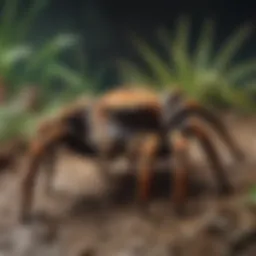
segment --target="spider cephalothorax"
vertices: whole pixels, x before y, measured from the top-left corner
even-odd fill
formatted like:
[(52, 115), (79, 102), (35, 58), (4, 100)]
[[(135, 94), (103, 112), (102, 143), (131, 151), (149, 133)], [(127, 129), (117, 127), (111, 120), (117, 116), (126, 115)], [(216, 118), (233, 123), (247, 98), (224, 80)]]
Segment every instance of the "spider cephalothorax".
[(25, 175), (22, 185), (21, 219), (25, 220), (31, 209), (33, 187), (41, 159), (48, 155), (53, 161), (53, 153), (60, 143), (64, 143), (76, 152), (94, 156), (101, 164), (102, 173), (108, 172), (108, 164), (112, 157), (125, 154), (129, 160), (137, 163), (138, 177), (138, 196), (141, 201), (148, 201), (152, 176), (152, 167), (158, 156), (160, 147), (169, 144), (169, 153), (176, 161), (176, 166), (173, 171), (174, 179), (174, 190), (173, 199), (178, 207), (184, 203), (187, 191), (187, 178), (190, 167), (190, 162), (188, 154), (189, 137), (196, 137), (201, 144), (212, 167), (220, 186), (220, 191), (229, 192), (232, 188), (225, 174), (217, 152), (208, 133), (208, 128), (201, 122), (196, 122), (190, 117), (196, 117), (211, 124), (215, 131), (220, 135), (231, 151), (235, 158), (241, 158), (242, 154), (236, 145), (228, 131), (217, 116), (198, 103), (185, 99), (182, 93), (178, 91), (168, 94), (163, 103), (161, 97), (153, 91), (143, 89), (121, 88), (109, 92), (89, 103), (85, 101), (67, 108), (64, 112), (40, 128), (37, 137), (31, 142), (28, 171)]

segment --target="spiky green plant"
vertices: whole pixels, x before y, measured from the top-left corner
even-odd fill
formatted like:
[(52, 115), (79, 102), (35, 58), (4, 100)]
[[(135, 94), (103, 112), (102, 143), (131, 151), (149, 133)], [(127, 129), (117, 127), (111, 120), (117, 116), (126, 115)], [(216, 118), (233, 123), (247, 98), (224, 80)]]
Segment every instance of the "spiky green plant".
[(17, 78), (17, 82), (22, 87), (24, 83), (30, 82), (41, 86), (41, 92), (45, 94), (46, 97), (50, 95), (46, 94), (54, 91), (55, 90), (51, 87), (59, 82), (57, 81), (62, 81), (66, 86), (70, 87), (71, 85), (69, 80), (67, 80), (67, 76), (65, 72), (59, 72), (57, 73), (53, 72), (54, 67), (57, 66), (64, 68), (64, 64), (61, 62), (60, 57), (68, 50), (72, 50), (73, 46), (77, 44), (78, 37), (74, 35), (70, 34), (60, 34), (42, 44), (40, 47), (34, 47), (33, 52), (28, 59), (19, 73), (20, 74)]
[(0, 107), (0, 141), (2, 142), (7, 141), (13, 138), (14, 137), (24, 137), (24, 131), (27, 131), (24, 128), (25, 123), (29, 120), (30, 120), (33, 114), (25, 109), (26, 105), (25, 102), (14, 100), (16, 101), (11, 101)]
[(3, 6), (1, 10), (0, 21), (0, 76), (10, 81), (14, 77), (15, 70), (19, 64), (23, 64), (30, 56), (32, 54), (32, 50), (25, 40), (30, 29), (33, 23), (35, 18), (38, 14), (45, 6), (47, 3), (47, 1), (35, 0), (23, 17), (17, 20), (18, 14), (18, 0), (5, 0)]
[[(45, 98), (49, 98), (51, 95), (56, 96), (56, 85), (60, 84), (68, 90), (77, 92), (78, 82), (80, 91), (88, 86), (92, 83), (86, 80), (87, 74), (81, 74), (73, 70), (66, 65), (61, 60), (68, 50), (76, 49), (79, 38), (72, 34), (58, 34), (52, 38), (44, 40), (40, 45), (32, 45), (27, 42), (28, 36), (37, 17), (40, 13), (47, 5), (49, 1), (43, 0), (33, 0), (24, 15), (20, 15), (18, 6), (19, 0), (5, 0), (4, 5), (1, 11), (0, 36), (0, 75), (6, 82), (8, 87), (8, 91), (13, 94), (18, 92), (25, 84), (34, 84), (41, 87), (41, 93), (45, 95)], [(81, 85), (83, 83), (83, 89)]]
[[(41, 121), (56, 115), (57, 112), (67, 104), (73, 101), (75, 98), (80, 97), (84, 94), (88, 96), (94, 96), (96, 82), (90, 78), (84, 73), (77, 72), (70, 68), (63, 65), (58, 65), (55, 63), (50, 70), (54, 76), (58, 76), (58, 72), (63, 72), (63, 76), (66, 81), (73, 85), (72, 90), (69, 88), (55, 95), (44, 100), (42, 107), (36, 112), (29, 111), (26, 109), (27, 105), (27, 98), (21, 97), (18, 93), (18, 97), (14, 97), (6, 104), (0, 107), (0, 142), (7, 141), (15, 137), (21, 137), (28, 141), (34, 136), (37, 128)], [(22, 91), (24, 87), (19, 90)]]
[[(18, 14), (18, 0), (5, 0), (3, 8), (1, 11), (0, 36), (0, 75), (7, 84), (7, 89), (12, 95), (8, 102), (4, 105), (0, 107), (0, 142), (19, 136), (29, 139), (34, 133), (39, 122), (47, 117), (52, 115), (59, 109), (82, 93), (93, 94), (97, 87), (98, 82), (91, 79), (87, 71), (87, 66), (81, 52), (78, 53), (79, 59), (81, 65), (79, 70), (70, 67), (61, 61), (61, 57), (65, 54), (67, 50), (79, 50), (78, 44), (79, 42), (78, 37), (72, 34), (59, 34), (52, 38), (44, 40), (40, 45), (31, 45), (27, 42), (30, 31), (38, 15), (47, 5), (49, 1), (43, 0), (33, 0), (28, 10), (23, 16)], [(23, 90), (26, 84), (30, 85), (40, 86), (39, 91), (43, 100), (43, 105), (41, 110), (35, 113), (26, 110), (26, 102), (21, 98), (15, 96)], [(62, 87), (60, 91), (56, 91), (55, 85), (60, 83)], [(73, 56), (78, 52), (71, 52)]]
[(132, 63), (125, 61), (121, 61), (121, 72), (125, 81), (134, 82), (143, 82), (155, 87), (160, 90), (173, 85), (178, 85), (183, 88), (188, 95), (206, 103), (219, 103), (231, 106), (237, 106), (244, 109), (251, 109), (252, 103), (247, 96), (245, 91), (241, 85), (246, 79), (256, 72), (256, 59), (254, 58), (233, 65), (233, 59), (254, 30), (254, 26), (250, 25), (242, 26), (231, 35), (227, 39), (221, 46), (218, 51), (214, 51), (214, 22), (210, 20), (204, 22), (195, 48), (191, 54), (189, 49), (190, 43), (190, 19), (182, 17), (178, 21), (175, 32), (170, 35), (166, 30), (160, 30), (158, 35), (166, 52), (167, 59), (162, 57), (140, 38), (134, 36), (133, 42), (140, 56), (147, 66), (149, 73)]
[(29, 141), (30, 138), (35, 135), (36, 130), (38, 126), (42, 120), (52, 116), (62, 107), (67, 103), (67, 98), (60, 96), (54, 101), (48, 103), (43, 106), (40, 110), (36, 111), (29, 111), (27, 108), (27, 99), (23, 98), (19, 95), (12, 99), (4, 105), (0, 107), (0, 143), (5, 142), (10, 140), (13, 138), (21, 137), (25, 140)]

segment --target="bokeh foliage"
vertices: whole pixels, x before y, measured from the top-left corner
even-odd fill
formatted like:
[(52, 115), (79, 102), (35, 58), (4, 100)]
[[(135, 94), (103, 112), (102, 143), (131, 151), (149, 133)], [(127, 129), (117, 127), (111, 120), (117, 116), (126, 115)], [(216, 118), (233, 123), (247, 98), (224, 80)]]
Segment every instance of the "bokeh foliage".
[(255, 81), (256, 63), (256, 59), (253, 58), (236, 63), (234, 59), (255, 30), (253, 24), (247, 24), (240, 27), (230, 35), (227, 38), (216, 51), (214, 41), (215, 23), (211, 20), (206, 20), (202, 25), (196, 45), (193, 50), (190, 49), (191, 21), (188, 17), (181, 17), (177, 22), (176, 28), (171, 32), (162, 29), (157, 32), (159, 41), (166, 52), (162, 55), (158, 52), (141, 38), (136, 35), (132, 37), (134, 45), (140, 57), (146, 65), (147, 70), (133, 63), (126, 61), (121, 61), (121, 70), (124, 81), (147, 84), (159, 90), (167, 89), (173, 86), (179, 86), (190, 96), (206, 104), (224, 108), (228, 107), (250, 111), (255, 110), (256, 104), (255, 100), (252, 96), (256, 86)]
[[(31, 44), (28, 39), (37, 18), (46, 8), (49, 1), (45, 0), (33, 0), (25, 13), (19, 13), (19, 0), (5, 0), (1, 11), (0, 34), (0, 75), (9, 93), (9, 97), (6, 103), (0, 107), (0, 140), (6, 139), (17, 135), (30, 137), (41, 118), (45, 117), (82, 94), (93, 94), (98, 93), (99, 83), (88, 74), (88, 64), (85, 57), (80, 51), (81, 38), (71, 33), (59, 34), (46, 39), (38, 44)], [(189, 48), (190, 44), (190, 19), (183, 18), (178, 21), (176, 30), (170, 36), (168, 31), (160, 30), (158, 36), (166, 52), (167, 59), (165, 60), (145, 42), (136, 36), (133, 41), (141, 57), (145, 62), (150, 70), (149, 74), (134, 64), (123, 62), (121, 71), (127, 81), (143, 82), (160, 90), (167, 88), (176, 84), (183, 87), (187, 94), (206, 103), (252, 109), (254, 99), (249, 97), (255, 89), (255, 80), (251, 79), (250, 75), (255, 73), (256, 61), (253, 59), (233, 65), (232, 59), (243, 44), (249, 37), (253, 30), (252, 26), (243, 26), (231, 35), (217, 52), (214, 51), (214, 25), (213, 21), (207, 21), (203, 24), (196, 48), (191, 52)], [(31, 112), (25, 109), (26, 104), (19, 94), (27, 85), (38, 86), (42, 105), (39, 111)], [(74, 56), (76, 63), (75, 68), (64, 61), (66, 54)]]
[[(56, 110), (82, 93), (92, 94), (97, 87), (97, 82), (90, 77), (87, 71), (87, 66), (79, 50), (80, 37), (71, 33), (65, 33), (57, 34), (50, 38), (46, 38), (37, 45), (32, 45), (29, 41), (29, 36), (37, 20), (37, 18), (43, 11), (47, 11), (49, 0), (32, 0), (24, 13), (20, 13), (20, 0), (5, 0), (0, 11), (0, 74), (2, 85), (8, 93), (6, 101), (0, 107), (0, 141), (7, 140), (14, 136), (30, 136), (33, 132), (42, 116), (46, 116)], [(22, 97), (22, 90), (35, 85), (39, 90), (40, 95), (41, 107), (37, 112), (31, 112), (26, 109), (26, 99)], [(77, 64), (78, 70), (68, 65), (64, 60), (67, 54), (80, 58)]]

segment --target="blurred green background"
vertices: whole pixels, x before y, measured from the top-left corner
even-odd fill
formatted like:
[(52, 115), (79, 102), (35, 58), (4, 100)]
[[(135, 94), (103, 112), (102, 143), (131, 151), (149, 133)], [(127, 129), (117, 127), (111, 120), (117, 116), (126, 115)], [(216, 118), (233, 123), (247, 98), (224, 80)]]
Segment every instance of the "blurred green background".
[[(18, 134), (25, 136), (31, 135), (39, 120), (81, 94), (97, 94), (125, 82), (144, 83), (161, 91), (176, 86), (182, 87), (189, 96), (213, 107), (253, 113), (256, 105), (256, 65), (255, 50), (256, 40), (253, 8), (241, 1), (192, 1), (184, 0), (173, 3), (161, 0), (156, 3), (143, 1), (109, 1), (89, 0), (79, 1), (57, 0), (53, 1), (47, 0), (2, 0), (0, 6), (0, 74), (1, 118), (0, 137), (6, 139)], [(38, 89), (40, 105), (35, 112), (28, 109), (29, 91), (34, 88)]]

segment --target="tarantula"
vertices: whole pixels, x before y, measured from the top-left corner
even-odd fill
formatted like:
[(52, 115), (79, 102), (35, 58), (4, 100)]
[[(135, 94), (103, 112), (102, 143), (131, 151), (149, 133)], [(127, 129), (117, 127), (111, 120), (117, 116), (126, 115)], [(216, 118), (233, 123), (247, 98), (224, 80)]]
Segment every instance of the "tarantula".
[(54, 153), (59, 144), (65, 144), (75, 152), (96, 157), (101, 164), (102, 173), (107, 173), (109, 160), (114, 156), (126, 153), (130, 161), (138, 161), (138, 197), (143, 202), (147, 202), (149, 195), (152, 176), (152, 166), (158, 155), (161, 147), (168, 144), (170, 154), (177, 162), (176, 168), (173, 172), (174, 176), (173, 200), (178, 208), (183, 205), (187, 195), (187, 179), (189, 166), (188, 152), (189, 138), (194, 137), (199, 140), (213, 169), (220, 186), (220, 192), (231, 192), (232, 188), (225, 174), (218, 155), (208, 134), (208, 129), (203, 125), (189, 118), (194, 116), (210, 123), (227, 145), (235, 158), (242, 159), (243, 155), (223, 123), (210, 111), (196, 102), (186, 99), (182, 92), (167, 93), (164, 99), (152, 91), (144, 89), (120, 88), (109, 92), (97, 99), (91, 101), (85, 100), (68, 107), (58, 116), (51, 120), (46, 121), (39, 129), (37, 137), (30, 143), (28, 171), (25, 175), (22, 184), (21, 199), (21, 221), (25, 222), (29, 217), (32, 201), (34, 183), (38, 172), (40, 162), (46, 157), (49, 165), (49, 178), (53, 171), (52, 166), (54, 159)]

